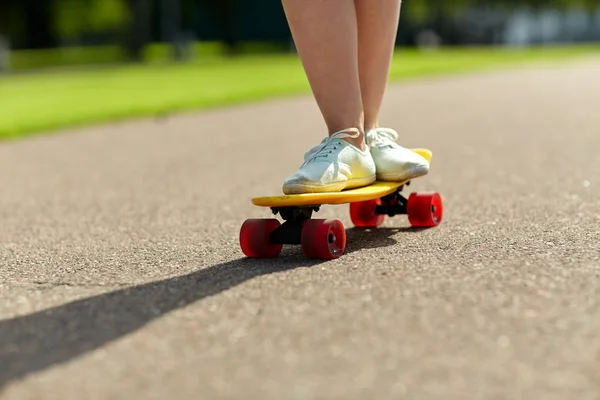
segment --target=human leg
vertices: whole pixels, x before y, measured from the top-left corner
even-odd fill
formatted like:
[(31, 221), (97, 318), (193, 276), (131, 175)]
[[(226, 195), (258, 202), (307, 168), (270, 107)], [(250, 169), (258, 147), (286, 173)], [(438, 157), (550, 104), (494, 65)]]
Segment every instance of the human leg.
[(285, 13), (301, 61), (316, 101), (323, 115), (330, 134), (351, 127), (361, 130), (361, 136), (348, 141), (363, 149), (364, 118), (362, 104), (358, 65), (358, 44), (356, 14), (353, 0), (282, 0)]
[(335, 191), (371, 184), (375, 179), (375, 165), (364, 140), (364, 119), (358, 67), (358, 46), (356, 13), (353, 0), (282, 0), (287, 19), (303, 66), (315, 98), (328, 128), (329, 137), (306, 153), (304, 162), (298, 171), (286, 179), (282, 188), (285, 194), (314, 192)]
[(373, 129), (378, 127), (379, 112), (385, 92), (399, 21), (401, 0), (354, 0), (356, 9), (358, 32), (358, 59), (360, 83), (363, 107), (365, 116), (364, 121), (365, 131)]
[(398, 181), (410, 179), (427, 174), (429, 170), (429, 163), (421, 156), (401, 146), (396, 142), (398, 135), (394, 129), (379, 127), (379, 114), (388, 80), (389, 71), (398, 27), (401, 5), (401, 0), (354, 0), (357, 14), (358, 38), (359, 74), (363, 107), (365, 116), (364, 120), (366, 141), (370, 148), (377, 170), (377, 178), (381, 180)]

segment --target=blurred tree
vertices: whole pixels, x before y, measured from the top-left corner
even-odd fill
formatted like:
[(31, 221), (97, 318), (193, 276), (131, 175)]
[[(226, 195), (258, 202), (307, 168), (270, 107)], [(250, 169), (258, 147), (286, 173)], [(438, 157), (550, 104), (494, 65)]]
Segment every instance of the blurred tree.
[(178, 0), (161, 0), (160, 7), (161, 38), (163, 42), (171, 44), (173, 57), (176, 60), (184, 60), (188, 55), (189, 49), (189, 45), (183, 36), (182, 27), (182, 3)]
[(57, 45), (56, 35), (52, 28), (53, 14), (54, 8), (53, 8), (50, 0), (25, 0), (23, 2), (26, 12), (25, 20), (27, 29), (27, 36), (29, 40), (29, 47), (34, 49), (41, 48), (49, 48)]
[(53, 29), (57, 34), (60, 40), (69, 44), (84, 41), (91, 36), (96, 36), (98, 35), (106, 37), (117, 38), (124, 27), (129, 26), (129, 12), (124, 0), (54, 0), (54, 14)]
[(87, 29), (87, 20), (86, 15), (90, 5), (79, 0), (61, 0), (59, 1), (54, 1), (53, 13), (54, 17), (54, 30), (61, 40), (68, 42), (76, 41), (81, 34)]
[[(143, 47), (155, 38), (181, 44), (182, 20), (186, 19), (196, 32), (202, 30), (204, 35), (221, 38), (232, 54), (236, 51), (240, 36), (252, 22), (252, 11), (257, 7), (267, 13), (280, 5), (278, 1), (270, 2), (258, 0), (150, 0), (0, 0), (0, 34), (8, 38), (12, 48), (46, 48), (68, 43), (88, 44), (93, 43), (122, 43), (133, 60), (141, 60)], [(463, 37), (454, 17), (469, 8), (510, 10), (525, 7), (539, 9), (585, 7), (596, 10), (600, 7), (600, 0), (421, 0), (412, 2), (406, 1), (403, 7), (403, 40), (408, 43), (412, 34), (407, 31), (431, 30), (443, 36), (446, 43), (462, 43)], [(204, 14), (199, 18), (210, 18), (210, 23), (198, 28), (197, 10), (203, 10)]]
[(230, 54), (234, 54), (237, 52), (236, 21), (235, 17), (236, 5), (235, 0), (209, 0), (210, 4), (218, 18), (218, 24), (222, 30), (222, 36)]
[(130, 20), (131, 22), (129, 28), (125, 46), (131, 59), (135, 61), (142, 61), (142, 52), (146, 44), (150, 42), (151, 37), (150, 33), (151, 23), (151, 0), (127, 0), (127, 4), (129, 8)]
[(88, 10), (88, 14), (89, 28), (97, 32), (110, 31), (117, 31), (130, 24), (130, 15), (124, 0), (91, 0)]
[(57, 39), (52, 27), (53, 13), (53, 9), (51, 0), (1, 0), (0, 5), (0, 34), (5, 35), (14, 47), (35, 49), (51, 47), (57, 45)]

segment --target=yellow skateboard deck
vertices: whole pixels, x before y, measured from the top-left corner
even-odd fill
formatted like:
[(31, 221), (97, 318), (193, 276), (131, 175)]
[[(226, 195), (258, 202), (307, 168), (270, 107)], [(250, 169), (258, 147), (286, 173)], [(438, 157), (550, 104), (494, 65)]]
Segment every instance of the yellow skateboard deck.
[[(335, 205), (366, 201), (380, 198), (388, 195), (396, 191), (400, 186), (404, 185), (409, 181), (399, 182), (393, 182), (377, 181), (370, 185), (354, 189), (350, 189), (339, 192), (310, 193), (302, 194), (272, 196), (251, 198), (251, 200), (254, 205), (262, 207), (285, 207), (300, 206), (323, 205)], [(410, 149), (426, 158), (431, 164), (432, 156), (432, 152), (427, 149)]]

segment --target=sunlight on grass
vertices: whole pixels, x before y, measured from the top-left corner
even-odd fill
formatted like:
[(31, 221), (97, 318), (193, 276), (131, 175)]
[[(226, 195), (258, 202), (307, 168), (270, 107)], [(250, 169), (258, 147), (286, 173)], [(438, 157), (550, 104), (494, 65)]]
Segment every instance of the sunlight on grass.
[[(18, 137), (25, 134), (67, 127), (187, 110), (192, 110), (310, 92), (309, 87), (298, 59), (295, 55), (254, 55), (230, 59), (216, 58), (185, 64), (154, 64), (135, 66), (120, 66), (20, 74), (0, 78), (0, 138)], [(434, 52), (400, 51), (396, 53), (390, 76), (393, 81), (419, 77), (482, 70), (494, 67), (525, 64), (533, 62), (567, 60), (597, 52), (598, 48), (582, 46), (515, 51), (484, 49), (457, 49)]]

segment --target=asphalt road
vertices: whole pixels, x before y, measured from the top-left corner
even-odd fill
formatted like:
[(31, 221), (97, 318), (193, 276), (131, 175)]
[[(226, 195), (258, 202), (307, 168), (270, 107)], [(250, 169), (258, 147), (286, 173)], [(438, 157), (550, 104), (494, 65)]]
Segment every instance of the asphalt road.
[(388, 92), (381, 122), (402, 132), (402, 144), (434, 150), (431, 175), (414, 182), (410, 190), (438, 190), (445, 198), (445, 220), (438, 228), (422, 231), (409, 230), (406, 217), (389, 218), (380, 230), (363, 232), (352, 229), (345, 206), (323, 208), (319, 216), (340, 218), (348, 228), (348, 252), (331, 263), (306, 261), (297, 247), (289, 247), (274, 261), (245, 260), (238, 246), (238, 229), (245, 218), (270, 216), (269, 211), (252, 206), (249, 197), (280, 192), (282, 180), (300, 164), (303, 152), (322, 138), (325, 129), (310, 96), (235, 108), (72, 131), (0, 144), (0, 399), (132, 399), (136, 398), (251, 399), (599, 399), (600, 384), (600, 59), (581, 62), (393, 85)]

